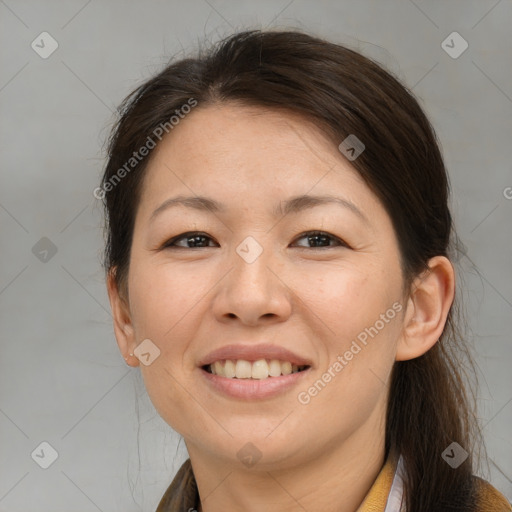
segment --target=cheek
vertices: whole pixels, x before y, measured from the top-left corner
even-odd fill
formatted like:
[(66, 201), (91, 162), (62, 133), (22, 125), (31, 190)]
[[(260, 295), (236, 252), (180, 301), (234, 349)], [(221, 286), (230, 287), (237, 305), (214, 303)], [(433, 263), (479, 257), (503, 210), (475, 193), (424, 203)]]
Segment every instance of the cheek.
[(327, 347), (328, 356), (312, 379), (300, 390), (302, 394), (296, 398), (308, 416), (309, 427), (319, 438), (328, 437), (333, 431), (342, 439), (346, 439), (356, 431), (370, 418), (376, 418), (385, 413), (387, 391), (389, 387), (389, 381), (394, 362), (395, 344), (399, 329), (399, 319), (392, 307), (382, 310), (389, 323), (380, 319), (381, 308), (372, 308), (376, 314), (371, 314), (366, 307), (359, 311), (348, 301), (346, 310), (341, 313), (335, 329), (336, 335), (329, 334), (331, 342)]
[(175, 266), (161, 264), (157, 265), (135, 265), (130, 269), (131, 275), (130, 301), (136, 325), (136, 333), (139, 338), (144, 337), (160, 341), (162, 345), (176, 347), (180, 344), (168, 343), (169, 340), (181, 339), (180, 333), (187, 331), (189, 319), (194, 316), (194, 309), (200, 305), (201, 300), (205, 300), (205, 294), (208, 289), (208, 279), (204, 279), (200, 274), (192, 271), (183, 271)]
[(203, 417), (200, 409), (195, 410), (196, 404), (185, 390), (189, 388), (185, 373), (184, 361), (190, 341), (194, 339), (199, 325), (198, 318), (209, 284), (194, 272), (184, 272), (175, 266), (163, 265), (134, 264), (130, 269), (131, 277), (130, 300), (136, 335), (138, 343), (148, 338), (157, 346), (160, 352), (158, 357), (149, 365), (140, 364), (140, 369), (148, 396), (161, 417), (177, 431), (183, 435), (189, 428), (176, 412), (193, 410), (197, 417), (197, 423), (206, 422), (202, 427), (207, 428), (207, 418)]
[(322, 415), (330, 409), (325, 405), (334, 400), (340, 404), (341, 410), (348, 414), (350, 407), (361, 407), (363, 412), (365, 404), (372, 407), (385, 386), (394, 361), (395, 347), (401, 326), (400, 321), (403, 305), (397, 300), (400, 283), (399, 279), (392, 279), (381, 271), (368, 267), (363, 270), (349, 269), (338, 270), (316, 279), (301, 280), (301, 297), (310, 311), (308, 315), (317, 319), (315, 333), (317, 342), (321, 345), (319, 366), (315, 381), (308, 383), (315, 387), (308, 396), (316, 401), (324, 405), (317, 410)]
[(400, 301), (399, 289), (393, 281), (378, 273), (354, 284), (354, 289), (343, 298), (343, 309), (340, 313), (337, 328), (339, 335), (337, 346), (337, 355), (341, 354), (346, 362), (346, 380), (350, 380), (350, 385), (357, 395), (357, 386), (365, 386), (370, 378), (377, 387), (387, 384), (388, 375), (394, 363), (396, 344), (401, 328), (401, 316), (404, 306)]
[(341, 349), (346, 344), (347, 340), (355, 338), (364, 329), (373, 325), (381, 314), (385, 313), (392, 305), (395, 297), (395, 283), (390, 282), (390, 277), (369, 266), (347, 266), (343, 268), (335, 267), (324, 269), (317, 272), (304, 272), (296, 281), (295, 290), (305, 308), (316, 315), (325, 332), (327, 339), (331, 339), (336, 347)]

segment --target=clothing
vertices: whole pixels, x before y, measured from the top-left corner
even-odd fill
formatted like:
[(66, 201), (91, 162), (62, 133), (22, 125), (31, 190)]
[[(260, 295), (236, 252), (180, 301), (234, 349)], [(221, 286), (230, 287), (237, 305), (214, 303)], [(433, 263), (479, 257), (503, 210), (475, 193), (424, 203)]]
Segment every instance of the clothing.
[[(402, 459), (395, 460), (390, 457), (385, 463), (357, 512), (404, 512), (402, 479), (403, 471)], [(181, 467), (157, 507), (156, 512), (194, 512), (198, 510), (199, 504), (199, 496), (197, 486), (189, 459), (187, 459)], [(507, 512), (512, 511), (512, 506), (502, 494), (489, 483), (477, 477), (474, 477), (477, 488), (478, 503), (477, 512)]]

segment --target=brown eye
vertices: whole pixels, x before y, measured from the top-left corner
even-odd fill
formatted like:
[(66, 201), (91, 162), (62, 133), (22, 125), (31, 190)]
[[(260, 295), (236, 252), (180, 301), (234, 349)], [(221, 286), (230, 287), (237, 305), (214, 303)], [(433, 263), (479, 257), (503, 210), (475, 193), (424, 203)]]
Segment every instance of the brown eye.
[[(209, 247), (207, 240), (211, 240), (213, 239), (204, 233), (200, 232), (187, 232), (174, 237), (168, 241), (163, 245), (163, 248), (182, 248), (186, 249), (199, 248)], [(186, 245), (177, 245), (177, 242), (181, 241), (183, 240)]]
[[(207, 243), (214, 240), (211, 237), (202, 232), (186, 232), (174, 237), (166, 242), (162, 247), (163, 248), (173, 249), (177, 248), (184, 249), (205, 248), (214, 246)], [(310, 245), (309, 247), (300, 245), (299, 246), (307, 248), (315, 248), (350, 247), (345, 242), (338, 237), (322, 231), (310, 231), (302, 234), (295, 240), (306, 239)], [(179, 241), (181, 245), (177, 245)]]
[[(328, 233), (320, 231), (309, 231), (299, 236), (296, 240), (299, 240), (305, 237), (308, 241), (308, 243), (312, 244), (312, 248), (326, 248), (340, 246), (349, 247), (344, 241), (337, 237)], [(334, 245), (330, 245), (331, 240), (336, 243)]]

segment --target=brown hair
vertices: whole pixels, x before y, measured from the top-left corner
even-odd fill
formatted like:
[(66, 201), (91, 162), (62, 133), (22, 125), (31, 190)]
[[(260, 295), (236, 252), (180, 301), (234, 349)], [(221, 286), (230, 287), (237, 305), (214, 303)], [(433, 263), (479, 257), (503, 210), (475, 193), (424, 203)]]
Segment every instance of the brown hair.
[[(233, 100), (246, 105), (288, 110), (315, 121), (336, 147), (351, 133), (365, 144), (365, 150), (351, 164), (381, 201), (392, 220), (399, 242), (405, 289), (409, 289), (415, 277), (428, 268), (427, 261), (437, 255), (449, 256), (451, 236), (455, 236), (448, 204), (449, 182), (434, 130), (411, 92), (395, 77), (375, 62), (348, 48), (296, 31), (252, 31), (236, 33), (194, 58), (188, 58), (172, 63), (129, 95), (121, 105), (120, 115), (109, 140), (109, 157), (102, 181), (103, 187), (159, 127), (193, 97), (200, 107)], [(392, 371), (385, 435), (386, 454), (402, 454), (405, 467), (405, 492), (407, 509), (412, 512), (429, 511), (470, 511), (474, 502), (472, 449), (474, 440), (479, 438), (472, 393), (468, 397), (464, 368), (472, 375), (473, 366), (464, 339), (457, 333), (457, 304), (454, 300), (441, 338), (426, 354), (413, 360), (396, 362)], [(149, 161), (148, 157), (135, 165), (117, 184), (104, 194), (107, 239), (104, 264), (107, 271), (114, 271), (117, 285), (125, 292), (133, 229), (144, 171)], [(454, 470), (440, 455), (454, 441), (470, 453), (466, 461)]]

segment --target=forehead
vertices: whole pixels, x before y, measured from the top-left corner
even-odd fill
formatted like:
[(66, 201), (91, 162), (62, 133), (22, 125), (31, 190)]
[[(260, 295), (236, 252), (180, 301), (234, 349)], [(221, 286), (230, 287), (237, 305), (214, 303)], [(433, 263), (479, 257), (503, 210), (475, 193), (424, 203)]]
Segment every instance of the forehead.
[(162, 141), (155, 149), (146, 171), (142, 197), (142, 202), (149, 208), (173, 195), (193, 195), (214, 196), (220, 202), (237, 207), (256, 207), (262, 203), (269, 204), (274, 208), (279, 201), (290, 196), (305, 194), (325, 195), (336, 194), (361, 206), (365, 210), (372, 209), (382, 210), (379, 202), (357, 172), (339, 151), (336, 145), (312, 122), (294, 113), (230, 104), (198, 107), (184, 118)]

